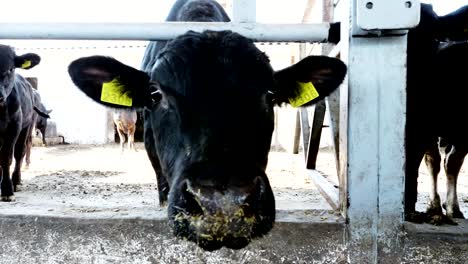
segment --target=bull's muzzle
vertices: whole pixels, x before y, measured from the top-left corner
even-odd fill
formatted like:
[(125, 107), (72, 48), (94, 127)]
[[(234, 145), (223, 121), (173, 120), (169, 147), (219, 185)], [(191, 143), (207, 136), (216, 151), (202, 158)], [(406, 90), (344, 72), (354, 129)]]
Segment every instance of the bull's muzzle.
[[(241, 186), (227, 186), (223, 189), (218, 186), (209, 186), (197, 184), (187, 181), (182, 191), (185, 208), (179, 207), (173, 218), (176, 235), (185, 237), (207, 250), (214, 250), (224, 246), (231, 248), (240, 248), (244, 247), (255, 237), (263, 235), (262, 231), (258, 232), (258, 225), (264, 225), (265, 218), (273, 218), (271, 212), (266, 213), (259, 209), (264, 207), (262, 204), (266, 199), (273, 203), (273, 211), (274, 209), (274, 198), (264, 199), (265, 188), (270, 186), (264, 182), (263, 177), (257, 176), (249, 184), (245, 184)], [(267, 231), (271, 228), (272, 224), (271, 219), (269, 220)]]

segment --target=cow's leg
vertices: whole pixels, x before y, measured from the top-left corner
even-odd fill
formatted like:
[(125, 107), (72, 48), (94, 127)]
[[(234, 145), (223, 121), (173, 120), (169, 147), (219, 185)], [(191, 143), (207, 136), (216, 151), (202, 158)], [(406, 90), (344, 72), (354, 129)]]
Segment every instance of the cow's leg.
[(169, 189), (169, 184), (164, 174), (163, 174), (159, 159), (155, 147), (155, 143), (152, 130), (149, 124), (144, 124), (144, 143), (147, 154), (155, 172), (157, 181), (159, 198), (159, 203), (161, 207), (166, 206), (167, 204)]
[(135, 150), (134, 143), (134, 138), (135, 128), (134, 126), (128, 129), (128, 149), (131, 150)]
[(28, 168), (29, 168), (30, 164), (30, 158), (32, 146), (32, 137), (33, 137), (31, 133), (30, 133), (27, 139), (26, 145), (25, 156), (25, 167)]
[(46, 126), (45, 126), (40, 129), (42, 137), (42, 142), (45, 147), (47, 145), (46, 138), (46, 133), (45, 135), (46, 130)]
[(156, 175), (158, 189), (159, 203), (161, 207), (166, 206), (167, 204), (169, 189), (169, 185), (162, 171), (160, 164), (159, 158), (158, 155), (154, 156), (147, 151), (147, 152)]
[(0, 186), (1, 192), (1, 201), (11, 202), (15, 200), (13, 186), (12, 181), (10, 177), (10, 167), (12, 162), (13, 156), (13, 149), (17, 140), (20, 128), (15, 124), (8, 127), (7, 130), (3, 136), (3, 144), (0, 150), (0, 167), (2, 168), (1, 182)]
[(428, 171), (430, 175), (431, 185), (431, 190), (429, 200), (429, 204), (426, 211), (429, 221), (433, 224), (438, 225), (443, 223), (444, 216), (442, 210), (441, 204), (440, 197), (438, 193), (437, 186), (438, 175), (440, 171), (440, 166), (441, 158), (440, 154), (439, 149), (436, 142), (433, 142), (429, 147), (424, 156), (425, 163), (427, 167)]
[(8, 202), (16, 200), (15, 199), (13, 189), (13, 185), (10, 176), (10, 169), (9, 169), (12, 162), (12, 155), (13, 150), (7, 151), (9, 150), (4, 150), (5, 146), (2, 147), (2, 152), (0, 155), (0, 162), (2, 170), (1, 187), (1, 200), (4, 201)]
[(21, 170), (23, 159), (25, 155), (27, 147), (28, 136), (32, 135), (31, 134), (31, 127), (30, 127), (23, 129), (20, 133), (15, 145), (14, 150), (15, 165), (14, 170), (12, 175), (12, 179), (14, 190), (15, 192), (19, 191), (19, 187), (22, 183), (21, 182)]
[(425, 214), (417, 212), (415, 208), (417, 200), (418, 190), (418, 183), (419, 167), (423, 158), (426, 149), (420, 140), (419, 142), (415, 137), (414, 140), (407, 139), (406, 173), (405, 182), (405, 219), (408, 221), (420, 223), (424, 222), (426, 219)]
[(123, 151), (125, 140), (125, 136), (122, 130), (118, 129), (117, 131), (119, 136), (120, 142), (120, 147), (122, 154), (123, 152)]
[(464, 219), (463, 213), (460, 211), (457, 194), (457, 180), (459, 172), (463, 163), (466, 152), (456, 148), (458, 147), (451, 144), (451, 147), (446, 154), (444, 161), (444, 167), (447, 178), (447, 198), (445, 207), (447, 216), (450, 218), (460, 218)]

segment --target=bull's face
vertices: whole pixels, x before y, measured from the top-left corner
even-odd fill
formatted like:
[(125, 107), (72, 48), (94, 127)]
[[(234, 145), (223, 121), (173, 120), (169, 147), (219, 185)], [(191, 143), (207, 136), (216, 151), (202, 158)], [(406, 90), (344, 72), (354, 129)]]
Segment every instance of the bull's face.
[[(203, 38), (191, 38), (189, 43), (183, 38), (170, 44), (160, 57), (158, 62), (152, 72), (152, 79), (156, 81), (154, 89), (160, 93), (161, 99), (156, 99), (149, 118), (154, 132), (154, 140), (161, 164), (170, 184), (170, 190), (168, 202), (169, 218), (173, 224), (176, 234), (197, 242), (206, 249), (215, 249), (224, 245), (233, 248), (240, 248), (246, 245), (252, 237), (263, 235), (272, 227), (275, 217), (275, 202), (265, 171), (274, 123), (273, 104), (268, 94), (273, 86), (273, 72), (265, 55), (252, 46), (242, 49), (231, 50), (217, 42), (206, 41), (221, 37), (217, 35)], [(245, 39), (234, 39), (234, 43), (244, 45)], [(223, 45), (233, 45), (229, 41)]]
[(18, 68), (29, 69), (33, 67), (39, 63), (40, 59), (39, 55), (33, 54), (26, 54), (18, 57), (10, 46), (0, 45), (0, 107), (4, 105), (14, 86), (15, 76), (15, 69)]
[[(71, 64), (69, 71), (74, 83), (89, 96), (102, 104), (118, 107), (146, 107), (148, 115), (145, 119), (152, 131), (154, 146), (164, 174), (170, 185), (168, 204), (169, 219), (176, 235), (187, 238), (207, 250), (213, 250), (221, 247), (242, 248), (254, 238), (264, 235), (272, 228), (275, 217), (275, 201), (265, 172), (273, 128), (273, 108), (274, 104), (289, 103), (294, 105), (311, 104), (327, 95), (341, 84), (347, 69), (340, 60), (324, 57), (310, 57), (289, 68), (279, 72), (273, 72), (266, 56), (249, 40), (231, 32), (206, 32), (202, 34), (191, 32), (171, 41), (161, 53), (149, 76), (109, 58), (101, 57), (92, 57), (80, 59)], [(122, 96), (107, 96), (109, 89)]]

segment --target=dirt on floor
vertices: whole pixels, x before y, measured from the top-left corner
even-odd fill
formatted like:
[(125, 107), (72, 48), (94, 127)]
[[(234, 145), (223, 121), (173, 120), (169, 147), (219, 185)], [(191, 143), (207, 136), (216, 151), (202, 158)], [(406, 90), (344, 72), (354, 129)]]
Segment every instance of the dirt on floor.
[[(94, 145), (60, 145), (44, 147), (33, 147), (31, 155), (31, 165), (23, 170), (23, 184), (19, 192), (15, 193), (16, 201), (9, 203), (0, 203), (0, 212), (7, 214), (28, 214), (79, 217), (151, 217), (155, 211), (160, 211), (155, 173), (152, 168), (142, 143), (136, 143), (136, 151), (126, 150), (121, 154), (118, 144)], [(278, 152), (271, 152), (268, 173), (274, 192), (278, 209), (331, 209), (319, 193), (304, 171), (302, 155), (295, 155)]]
[[(118, 144), (94, 145), (60, 145), (44, 147), (33, 147), (31, 155), (31, 166), (23, 171), (23, 184), (20, 191), (15, 193), (16, 201), (9, 203), (0, 203), (0, 213), (5, 214), (26, 214), (77, 217), (150, 217), (163, 210), (159, 206), (156, 178), (142, 143), (136, 143), (136, 151), (125, 150), (121, 153)], [(303, 154), (293, 154), (282, 152), (270, 152), (267, 172), (275, 195), (277, 208), (281, 210), (302, 209), (317, 209), (332, 210), (305, 172)], [(317, 170), (338, 186), (333, 151), (323, 148), (318, 154)], [(461, 170), (458, 186), (460, 205), (463, 213), (468, 217), (468, 164)], [(429, 191), (429, 177), (423, 164), (420, 178), (418, 210), (425, 210)], [(441, 172), (439, 179), (442, 200), (445, 200), (445, 175)]]
[[(332, 182), (338, 185), (338, 179), (336, 171), (335, 161), (333, 149), (329, 148), (322, 148), (318, 154), (316, 170), (326, 177)], [(416, 210), (421, 211), (425, 211), (428, 205), (429, 194), (431, 190), (430, 177), (424, 162), (422, 162), (419, 169), (418, 186), (418, 201), (416, 205)], [(467, 219), (468, 217), (468, 162), (465, 162), (462, 167), (459, 174), (457, 187), (458, 199), (461, 211)], [(442, 202), (445, 202), (446, 198), (446, 177), (445, 173), (442, 169), (438, 176), (438, 190)], [(441, 162), (441, 168), (443, 168), (443, 164)]]

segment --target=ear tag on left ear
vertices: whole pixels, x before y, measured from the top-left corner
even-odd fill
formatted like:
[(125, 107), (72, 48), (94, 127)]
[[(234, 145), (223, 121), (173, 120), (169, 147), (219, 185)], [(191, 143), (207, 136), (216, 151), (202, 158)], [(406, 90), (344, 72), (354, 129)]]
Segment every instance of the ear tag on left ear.
[(25, 60), (23, 64), (21, 66), (22, 69), (25, 69), (31, 66), (31, 61), (29, 60)]
[(111, 104), (126, 106), (132, 106), (132, 99), (129, 95), (127, 90), (126, 92), (123, 84), (121, 84), (117, 78), (114, 78), (111, 82), (103, 83), (102, 87), (101, 98), (100, 98), (102, 102), (113, 103)]
[(301, 82), (296, 82), (298, 83), (298, 87), (297, 96), (293, 98), (289, 98), (289, 103), (294, 107), (298, 107), (303, 105), (319, 97), (319, 93), (318, 92), (312, 83), (312, 82), (303, 83)]

